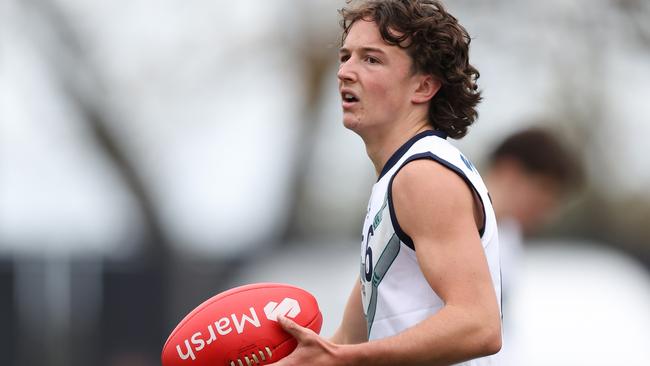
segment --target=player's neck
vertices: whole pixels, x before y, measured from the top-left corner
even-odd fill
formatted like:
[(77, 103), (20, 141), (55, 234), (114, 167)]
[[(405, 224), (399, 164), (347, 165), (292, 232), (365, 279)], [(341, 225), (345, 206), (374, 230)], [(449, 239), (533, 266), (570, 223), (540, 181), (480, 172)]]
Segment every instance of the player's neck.
[(432, 129), (433, 128), (425, 121), (421, 123), (410, 125), (409, 128), (394, 128), (390, 130), (376, 133), (372, 136), (364, 137), (364, 142), (366, 147), (366, 151), (375, 168), (377, 176), (379, 176), (386, 163), (397, 150), (411, 138), (421, 132)]

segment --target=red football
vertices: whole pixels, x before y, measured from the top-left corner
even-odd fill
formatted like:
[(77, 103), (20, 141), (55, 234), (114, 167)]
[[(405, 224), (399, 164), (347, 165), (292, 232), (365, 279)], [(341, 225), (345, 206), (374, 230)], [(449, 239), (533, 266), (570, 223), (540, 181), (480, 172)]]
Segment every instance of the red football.
[(274, 283), (261, 283), (237, 287), (216, 295), (204, 302), (188, 314), (175, 328), (164, 345), (161, 358), (163, 366), (241, 366), (264, 365), (276, 362), (291, 353), (296, 347), (296, 340), (283, 330), (277, 322), (277, 315), (283, 315), (300, 325), (311, 329), (319, 334), (322, 323), (322, 316), (315, 298), (305, 290), (290, 285)]

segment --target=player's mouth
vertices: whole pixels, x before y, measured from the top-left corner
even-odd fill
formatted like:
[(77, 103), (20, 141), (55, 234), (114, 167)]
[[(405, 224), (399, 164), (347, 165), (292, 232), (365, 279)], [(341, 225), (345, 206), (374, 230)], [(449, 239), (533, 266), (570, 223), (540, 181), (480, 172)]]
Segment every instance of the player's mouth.
[(355, 104), (359, 102), (359, 98), (356, 94), (349, 90), (341, 90), (342, 106), (344, 110), (347, 109), (352, 108)]

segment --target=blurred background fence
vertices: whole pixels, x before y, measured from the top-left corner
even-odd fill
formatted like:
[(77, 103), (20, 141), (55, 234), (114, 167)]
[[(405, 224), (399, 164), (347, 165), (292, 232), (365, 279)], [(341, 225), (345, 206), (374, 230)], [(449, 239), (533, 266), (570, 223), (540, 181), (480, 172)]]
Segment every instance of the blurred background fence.
[[(332, 333), (357, 269), (357, 240), (374, 174), (360, 139), (342, 127), (336, 76), (339, 35), (337, 10), (344, 1), (311, 0), (185, 1), (122, 0), (110, 1), (38, 0), (0, 0), (0, 328), (0, 365), (155, 365), (166, 336), (188, 311), (213, 294), (242, 283), (278, 280), (300, 284), (318, 295), (326, 317), (325, 333)], [(458, 1), (446, 3), (472, 34), (472, 58), (481, 73), (479, 83), (485, 94), (478, 122), (458, 145), (482, 167), (487, 153), (505, 134), (541, 121), (571, 143), (586, 165), (587, 187), (527, 248), (527, 277), (533, 287), (537, 276), (563, 258), (573, 259), (564, 276), (579, 276), (580, 262), (595, 259), (604, 273), (631, 285), (616, 304), (619, 310), (640, 309), (638, 317), (614, 322), (637, 322), (630, 339), (650, 341), (650, 194), (650, 119), (650, 2), (643, 0)], [(650, 357), (633, 342), (638, 353), (622, 351), (618, 360), (641, 365)], [(532, 314), (522, 307), (519, 316), (564, 319), (559, 313)], [(522, 294), (520, 304), (536, 303), (532, 286)], [(541, 364), (578, 365), (565, 356)], [(595, 292), (606, 298), (607, 286)]]

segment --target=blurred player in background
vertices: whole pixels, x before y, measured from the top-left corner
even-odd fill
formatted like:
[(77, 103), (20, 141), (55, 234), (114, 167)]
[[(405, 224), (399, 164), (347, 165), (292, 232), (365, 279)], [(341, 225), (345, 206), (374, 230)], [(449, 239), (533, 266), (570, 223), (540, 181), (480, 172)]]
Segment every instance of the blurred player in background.
[(576, 154), (570, 151), (553, 132), (537, 127), (533, 127), (515, 133), (504, 139), (490, 154), (486, 182), (489, 188), (498, 222), (501, 257), (502, 287), (504, 306), (504, 342), (501, 354), (504, 365), (517, 366), (523, 364), (517, 351), (517, 343), (509, 310), (512, 304), (508, 302), (516, 288), (523, 249), (522, 243), (524, 236), (536, 233), (557, 214), (561, 207), (582, 183), (583, 176), (582, 169)]
[(476, 106), (481, 98), (476, 83), (479, 73), (468, 61), (470, 35), (438, 1), (363, 1), (341, 10), (343, 31), (338, 78), (342, 102), (344, 126), (360, 135), (378, 176), (372, 191), (362, 232), (360, 277), (356, 281), (346, 307), (341, 325), (329, 341), (287, 319), (280, 320), (283, 327), (299, 341), (295, 353), (278, 362), (277, 366), (300, 365), (496, 365), (493, 354), (501, 348), (499, 243), (495, 216), (486, 187), (472, 163), (448, 142), (447, 138), (462, 138), (477, 117)]

